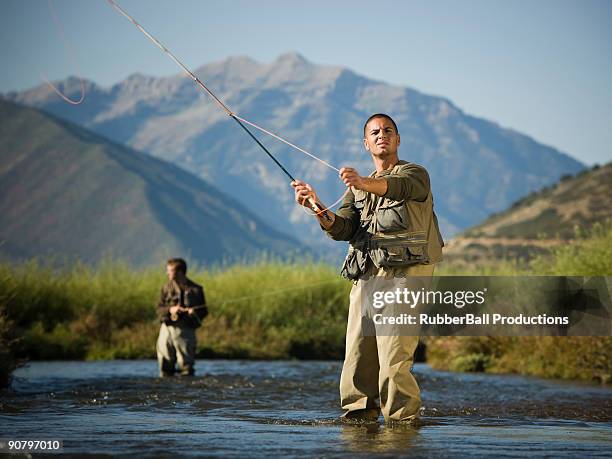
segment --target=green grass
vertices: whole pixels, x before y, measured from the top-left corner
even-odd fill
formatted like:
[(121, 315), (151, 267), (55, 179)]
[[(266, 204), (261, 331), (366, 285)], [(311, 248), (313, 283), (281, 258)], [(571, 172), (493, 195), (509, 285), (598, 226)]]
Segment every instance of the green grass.
[[(79, 263), (60, 271), (41, 261), (34, 260), (20, 265), (0, 264), (0, 342), (3, 365), (0, 369), (1, 382), (6, 382), (18, 359), (106, 359), (155, 358), (155, 340), (160, 329), (154, 312), (160, 289), (166, 280), (163, 267), (135, 270), (120, 262), (104, 261), (95, 268)], [(305, 261), (291, 263), (266, 260), (250, 264), (205, 270), (197, 268), (187, 274), (195, 281), (204, 285), (210, 315), (198, 331), (198, 356), (210, 358), (342, 358), (350, 283), (339, 276), (337, 267)], [(609, 382), (611, 373), (612, 340), (608, 338), (558, 337), (533, 338), (439, 337), (425, 339), (428, 362), (437, 368), (464, 371), (510, 372), (550, 377), (575, 378)], [(585, 234), (578, 233), (574, 241), (534, 260), (528, 265), (509, 260), (475, 266), (440, 264), (435, 275), (612, 275), (612, 225), (597, 225)]]
[(17, 340), (14, 325), (6, 316), (5, 314), (0, 314), (0, 388), (8, 386), (11, 381), (12, 372), (20, 365), (20, 361), (16, 356), (14, 350), (16, 346)]
[[(146, 358), (155, 356), (155, 340), (160, 327), (154, 312), (160, 289), (166, 279), (163, 270), (158, 268), (133, 270), (124, 264), (104, 261), (96, 269), (79, 263), (63, 271), (54, 270), (40, 261), (32, 261), (18, 266), (0, 263), (0, 304), (22, 338), (16, 347), (17, 355), (35, 359), (52, 359)], [(210, 315), (198, 331), (199, 341), (198, 355), (202, 357), (283, 358), (342, 358), (345, 324), (350, 283), (340, 278), (334, 267), (310, 262), (290, 263), (263, 261), (249, 265), (238, 265), (223, 269), (189, 271), (188, 277), (204, 285)]]
[[(612, 383), (612, 337), (432, 337), (425, 339), (427, 350), (427, 360), (434, 368), (457, 371), (484, 371), (496, 373), (515, 373), (554, 378), (578, 379), (606, 383)], [(454, 270), (447, 268), (445, 274), (514, 275), (548, 275), (589, 276), (612, 275), (612, 223), (596, 224), (588, 231), (576, 230), (575, 239), (569, 243), (554, 249), (549, 254), (537, 256), (528, 266), (520, 266), (509, 260), (479, 267), (467, 273), (465, 267)]]
[(607, 221), (603, 223), (596, 223), (587, 231), (581, 230), (578, 226), (574, 230), (574, 239), (567, 244), (554, 248), (550, 254), (540, 256), (534, 259), (531, 264), (531, 270), (535, 273), (542, 275), (566, 275), (593, 276), (612, 275), (612, 221)]

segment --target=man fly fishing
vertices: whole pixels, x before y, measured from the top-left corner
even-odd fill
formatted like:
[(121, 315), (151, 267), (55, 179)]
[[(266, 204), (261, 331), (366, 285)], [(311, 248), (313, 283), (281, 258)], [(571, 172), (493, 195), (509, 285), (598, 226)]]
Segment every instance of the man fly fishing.
[[(349, 189), (335, 214), (325, 208), (310, 185), (299, 180), (292, 181), (296, 202), (312, 209), (312, 199), (323, 211), (315, 213), (322, 229), (331, 239), (350, 241), (349, 251), (342, 268), (342, 276), (353, 281), (351, 292), (347, 328), (345, 357), (340, 382), (341, 407), (346, 410), (342, 420), (377, 420), (381, 410), (385, 421), (410, 421), (418, 417), (420, 406), (420, 391), (416, 381), (410, 371), (419, 336), (366, 336), (362, 328), (361, 297), (364, 278), (370, 276), (405, 277), (412, 276), (429, 277), (433, 275), (435, 263), (441, 261), (443, 242), (434, 210), (429, 175), (424, 167), (399, 159), (397, 151), (400, 144), (400, 137), (396, 124), (388, 115), (379, 113), (371, 116), (364, 125), (364, 147), (371, 155), (376, 170), (367, 177), (360, 176), (356, 170), (348, 167), (340, 169), (340, 177)], [(380, 398), (380, 409), (375, 403)]]
[[(346, 342), (346, 354), (340, 383), (341, 405), (346, 411), (344, 418), (378, 418), (378, 409), (375, 400), (380, 397), (380, 407), (386, 420), (410, 420), (417, 416), (420, 404), (419, 387), (409, 371), (419, 337), (399, 336), (364, 336), (361, 325), (359, 298), (362, 287), (362, 277), (373, 274), (377, 276), (432, 276), (435, 262), (441, 261), (443, 244), (434, 210), (428, 172), (422, 166), (399, 160), (397, 153), (400, 137), (395, 122), (386, 114), (375, 114), (366, 121), (364, 128), (364, 146), (370, 153), (376, 169), (369, 177), (361, 177), (354, 168), (338, 169), (314, 155), (233, 112), (186, 66), (167, 48), (113, 0), (106, 1), (127, 19), (182, 68), (241, 128), (283, 172), (291, 180), (297, 202), (314, 211), (322, 228), (332, 239), (350, 241), (350, 249), (342, 270), (343, 276), (354, 281), (351, 293)], [(335, 214), (325, 208), (310, 185), (295, 179), (250, 130), (247, 125), (263, 132), (336, 170), (349, 189), (342, 200), (342, 204)], [(390, 250), (384, 247), (384, 240), (404, 250)]]
[(172, 258), (167, 261), (166, 266), (168, 281), (161, 289), (157, 310), (161, 325), (156, 347), (159, 367), (160, 376), (171, 376), (177, 371), (182, 375), (192, 375), (196, 372), (194, 368), (196, 349), (196, 330), (208, 312), (205, 302), (203, 287), (186, 277), (187, 265), (184, 259), (178, 258)]

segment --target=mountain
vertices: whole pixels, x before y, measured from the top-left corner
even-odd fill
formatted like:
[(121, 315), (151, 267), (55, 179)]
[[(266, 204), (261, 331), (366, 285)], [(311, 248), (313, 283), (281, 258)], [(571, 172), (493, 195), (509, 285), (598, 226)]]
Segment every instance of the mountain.
[(576, 231), (582, 232), (588, 230), (596, 223), (603, 223), (612, 219), (612, 162), (602, 166), (595, 166), (590, 170), (585, 170), (575, 175), (565, 175), (560, 181), (537, 192), (533, 192), (512, 204), (507, 210), (493, 215), (481, 223), (459, 234), (450, 241), (445, 248), (445, 259), (477, 260), (504, 257), (517, 257), (528, 258), (549, 248), (563, 243), (576, 236)]
[(200, 265), (252, 258), (263, 253), (280, 256), (296, 251), (302, 254), (306, 249), (295, 240), (272, 228), (238, 201), (182, 168), (110, 141), (74, 124), (31, 108), (0, 100), (0, 213), (2, 220), (0, 231), (0, 254), (4, 259), (18, 260), (40, 255), (59, 254), (68, 259), (79, 258), (86, 262), (94, 262), (105, 256), (122, 259), (134, 265), (160, 264), (170, 256), (181, 256)]
[[(351, 165), (366, 176), (373, 168), (371, 159), (363, 147), (362, 124), (374, 112), (387, 112), (397, 121), (401, 136), (400, 157), (425, 166), (431, 174), (436, 209), (445, 238), (481, 221), (491, 213), (501, 211), (521, 196), (554, 182), (564, 175), (575, 173), (585, 167), (579, 161), (516, 131), (501, 127), (493, 122), (466, 114), (447, 99), (369, 79), (343, 67), (312, 64), (299, 54), (286, 53), (269, 63), (259, 63), (247, 57), (235, 57), (201, 66), (195, 72), (234, 112), (284, 137), (336, 166)], [(106, 89), (88, 81), (86, 101), (77, 107), (67, 104), (45, 85), (21, 92), (4, 94), (5, 98), (42, 109), (86, 127), (106, 137), (174, 163), (191, 171), (223, 190), (229, 192), (256, 212), (277, 223), (280, 229), (317, 245), (325, 241), (315, 221), (294, 204), (292, 191), (285, 176), (255, 144), (192, 80), (182, 74), (159, 78), (136, 74)], [(334, 202), (345, 190), (336, 172), (271, 138), (255, 132), (295, 177), (310, 181), (326, 203)], [(80, 96), (79, 79), (69, 78), (56, 84), (69, 96)]]

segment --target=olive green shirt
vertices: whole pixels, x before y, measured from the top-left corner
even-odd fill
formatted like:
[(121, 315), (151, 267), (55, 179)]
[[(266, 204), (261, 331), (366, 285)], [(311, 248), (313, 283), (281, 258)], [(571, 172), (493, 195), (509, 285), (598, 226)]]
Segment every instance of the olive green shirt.
[[(387, 192), (381, 197), (397, 201), (408, 200), (425, 201), (430, 191), (430, 181), (429, 176), (425, 168), (419, 165), (400, 160), (398, 163), (400, 167), (398, 173), (394, 174), (389, 170), (371, 173), (369, 177), (378, 178), (383, 177), (387, 182)], [(341, 205), (337, 210), (335, 221), (329, 229), (322, 228), (333, 240), (351, 240), (359, 225), (360, 214), (354, 206), (355, 196), (351, 188), (344, 198)], [(377, 195), (374, 199), (381, 199)]]

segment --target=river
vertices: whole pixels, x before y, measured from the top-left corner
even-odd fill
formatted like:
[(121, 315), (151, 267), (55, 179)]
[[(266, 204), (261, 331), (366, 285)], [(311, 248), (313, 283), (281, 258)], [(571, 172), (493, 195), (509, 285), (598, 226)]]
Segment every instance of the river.
[(338, 385), (341, 363), (333, 361), (269, 361), (199, 360), (196, 366), (198, 373), (195, 377), (158, 378), (155, 360), (135, 361), (57, 362), (33, 362), (15, 372), (12, 387), (0, 394), (0, 426), (2, 439), (62, 439), (64, 455), (79, 457), (96, 454), (147, 457), (203, 456), (244, 457), (278, 455), (294, 457), (389, 456), (431, 457), (452, 456), (612, 457), (612, 389), (595, 385), (518, 376), (456, 373), (436, 371), (423, 364), (415, 365), (414, 372), (422, 389), (423, 407), (419, 426), (387, 426), (382, 422), (363, 425), (339, 424)]

